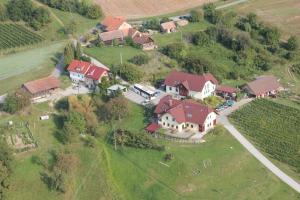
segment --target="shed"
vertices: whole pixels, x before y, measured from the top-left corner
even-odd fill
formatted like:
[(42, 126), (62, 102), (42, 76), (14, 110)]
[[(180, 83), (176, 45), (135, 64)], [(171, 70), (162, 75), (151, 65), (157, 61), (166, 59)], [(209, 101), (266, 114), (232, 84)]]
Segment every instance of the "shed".
[(159, 124), (155, 123), (152, 123), (146, 127), (145, 130), (150, 133), (155, 133), (156, 132), (161, 128)]
[(124, 86), (119, 84), (114, 84), (116, 85), (113, 85), (108, 88), (107, 89), (107, 93), (108, 95), (112, 95), (119, 91), (126, 92), (127, 90), (128, 89)]

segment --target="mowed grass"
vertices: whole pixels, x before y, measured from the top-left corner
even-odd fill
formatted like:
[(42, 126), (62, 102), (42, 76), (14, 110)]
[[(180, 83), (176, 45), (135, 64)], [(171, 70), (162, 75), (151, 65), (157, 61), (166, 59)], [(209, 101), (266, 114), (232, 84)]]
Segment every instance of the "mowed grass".
[(102, 48), (97, 47), (87, 48), (84, 49), (84, 52), (90, 56), (91, 56), (98, 60), (105, 65), (107, 65), (109, 68), (111, 65), (120, 64), (121, 62), (121, 57), (124, 63), (136, 55), (143, 53), (143, 51), (142, 50), (127, 46), (117, 47), (107, 46), (105, 47), (100, 47)]
[(55, 67), (55, 63), (54, 59), (56, 59), (55, 54), (61, 52), (64, 46), (65, 42), (61, 42), (53, 43), (49, 45), (45, 45), (32, 49), (1, 57), (0, 58), (0, 94), (8, 92), (20, 86), (24, 82), (48, 75)]
[(254, 0), (232, 7), (233, 10), (243, 14), (248, 14), (246, 13), (252, 12), (256, 13), (262, 20), (268, 22), (277, 26), (285, 33), (286, 37), (291, 34), (295, 34), (300, 36), (300, 1), (296, 0), (257, 0), (253, 1)]
[(240, 131), (246, 135), (257, 146), (270, 157), (282, 163), (283, 168), (297, 179), (300, 180), (299, 172), (300, 166), (299, 151), (300, 153), (300, 125), (299, 127), (300, 119), (300, 110), (295, 107), (286, 106), (288, 105), (286, 101), (279, 100), (279, 102), (266, 100), (257, 100), (235, 112), (231, 115), (231, 119)]
[[(272, 173), (268, 171), (255, 159), (236, 141), (227, 133), (221, 135), (206, 137), (207, 143), (196, 145), (186, 145), (175, 143), (165, 143), (167, 149), (165, 153), (151, 150), (143, 150), (128, 148), (124, 148), (116, 152), (111, 146), (107, 146), (110, 157), (110, 165), (112, 169), (113, 175), (120, 189), (125, 196), (125, 199), (137, 200), (142, 199), (163, 199), (167, 200), (182, 199), (284, 199), (296, 199), (299, 195), (275, 177)], [(167, 166), (160, 162), (166, 163), (163, 159), (166, 153), (172, 153), (175, 157), (173, 161), (167, 162)]]

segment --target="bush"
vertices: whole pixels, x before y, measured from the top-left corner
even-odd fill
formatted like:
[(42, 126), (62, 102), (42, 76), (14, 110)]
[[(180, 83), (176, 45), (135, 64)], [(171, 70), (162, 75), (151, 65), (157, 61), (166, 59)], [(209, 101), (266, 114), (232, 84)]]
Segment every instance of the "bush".
[(199, 32), (198, 32), (192, 35), (192, 43), (196, 45), (204, 47), (205, 46), (210, 46), (208, 45), (212, 44), (212, 42), (210, 38), (205, 32), (201, 31)]
[(114, 134), (113, 132), (113, 138), (112, 142), (122, 146), (126, 146), (143, 149), (153, 149), (155, 150), (162, 151), (165, 149), (164, 146), (159, 145), (154, 142), (145, 132), (138, 133), (134, 133), (127, 130), (118, 129)]
[(162, 53), (170, 57), (171, 58), (178, 60), (181, 60), (186, 56), (187, 52), (187, 46), (183, 43), (174, 43), (167, 45), (162, 49)]
[(30, 99), (29, 94), (21, 90), (18, 91), (12, 94), (8, 94), (2, 107), (3, 111), (7, 112), (12, 114), (17, 112), (18, 111), (22, 110), (23, 108), (29, 105), (30, 105)]
[(297, 64), (293, 64), (291, 67), (292, 72), (297, 73), (295, 74), (300, 75), (300, 63), (295, 63)]
[(130, 63), (125, 63), (121, 65), (115, 65), (112, 67), (112, 71), (115, 75), (119, 75), (121, 77), (125, 80), (131, 82), (131, 83), (140, 81), (143, 75), (142, 71), (135, 65)]
[(144, 54), (139, 54), (141, 55), (137, 55), (130, 59), (130, 62), (134, 63), (132, 64), (141, 65), (146, 64), (150, 61), (150, 57), (148, 55)]
[(154, 18), (143, 22), (143, 26), (145, 29), (160, 30), (160, 22), (158, 18)]
[(292, 51), (293, 51), (297, 50), (299, 46), (299, 42), (296, 36), (291, 36), (288, 40), (286, 44), (286, 49)]
[(191, 17), (190, 15), (189, 21), (192, 22), (198, 22), (202, 20), (203, 16), (203, 14), (201, 10), (192, 10), (190, 13)]
[(101, 17), (102, 16), (102, 12), (99, 6), (93, 5), (95, 6), (89, 6), (86, 13), (86, 16), (91, 19), (97, 19)]
[(219, 23), (222, 19), (222, 15), (221, 11), (216, 10), (216, 8), (214, 4), (213, 3), (209, 3), (209, 4), (204, 5), (203, 9), (204, 13), (204, 18), (208, 21), (213, 24), (215, 24)]

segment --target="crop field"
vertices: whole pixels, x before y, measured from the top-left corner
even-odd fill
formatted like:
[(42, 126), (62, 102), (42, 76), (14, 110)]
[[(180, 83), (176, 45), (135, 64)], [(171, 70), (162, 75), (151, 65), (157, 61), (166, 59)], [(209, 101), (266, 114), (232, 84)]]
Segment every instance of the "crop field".
[(300, 169), (300, 154), (299, 156), (300, 148), (300, 110), (267, 100), (257, 100), (252, 103), (237, 111), (231, 115), (231, 118), (238, 128), (258, 146), (273, 158), (281, 162), (289, 165), (294, 171), (298, 173)]
[(300, 36), (300, 1), (298, 0), (252, 0), (242, 4), (238, 6), (232, 8), (233, 10), (243, 14), (248, 14), (246, 13), (252, 12), (256, 13), (261, 19), (267, 22), (275, 25), (279, 27), (287, 36), (291, 34), (295, 34)]
[(105, 14), (106, 15), (119, 16), (123, 16), (128, 19), (133, 19), (154, 16), (161, 15), (191, 8), (203, 5), (205, 3), (212, 2), (216, 0), (150, 0), (152, 1), (146, 0), (109, 0), (111, 1), (105, 0), (93, 0), (99, 5), (100, 5)]
[(23, 46), (35, 44), (40, 42), (44, 39), (42, 37), (27, 29), (21, 25), (8, 23), (0, 23), (0, 51), (3, 50), (11, 48), (21, 47)]

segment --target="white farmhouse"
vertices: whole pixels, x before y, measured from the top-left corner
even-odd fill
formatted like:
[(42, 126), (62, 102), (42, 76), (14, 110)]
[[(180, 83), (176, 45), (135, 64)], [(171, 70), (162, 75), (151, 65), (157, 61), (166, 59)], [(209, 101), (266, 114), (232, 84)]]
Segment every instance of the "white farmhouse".
[(188, 130), (189, 131), (201, 132), (205, 132), (210, 129), (214, 127), (216, 123), (216, 114), (214, 110), (204, 105), (198, 103), (191, 100), (180, 100), (174, 99), (169, 95), (168, 95), (161, 99), (155, 110), (155, 114), (157, 115), (158, 120), (158, 124), (163, 128), (174, 130), (181, 132)]
[(181, 97), (185, 97), (190, 96), (196, 99), (198, 99), (202, 100), (205, 98), (215, 94), (215, 91), (218, 84), (217, 80), (212, 74), (208, 73), (201, 75), (196, 75), (183, 72), (173, 71), (166, 78), (164, 83), (166, 87), (166, 92), (170, 94), (177, 95)]

